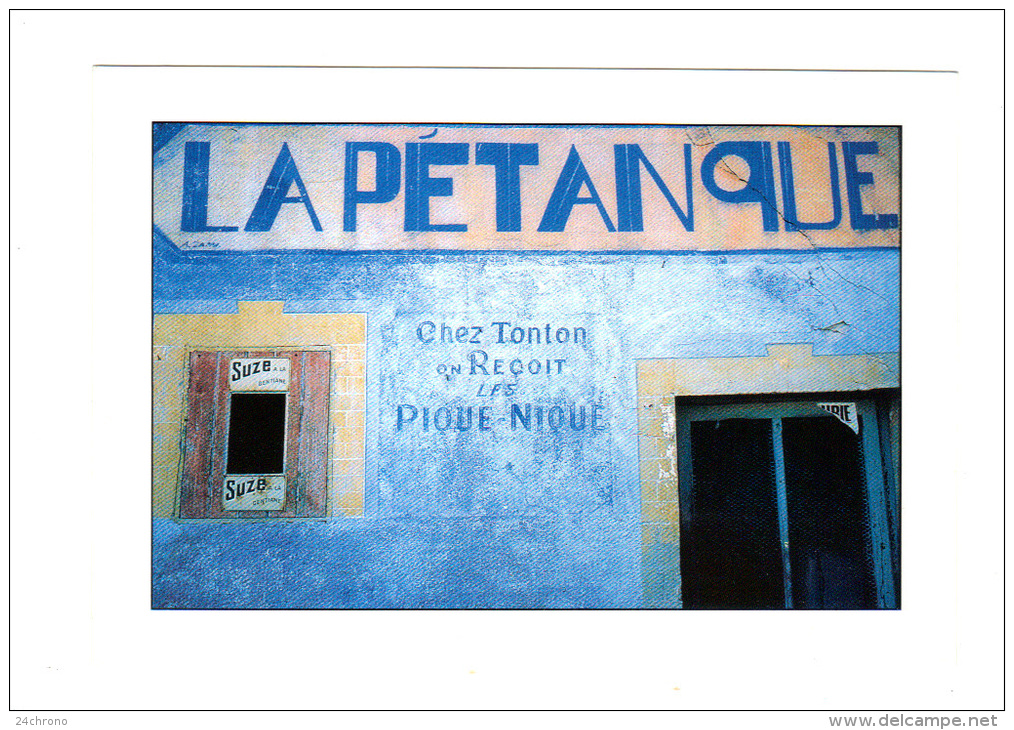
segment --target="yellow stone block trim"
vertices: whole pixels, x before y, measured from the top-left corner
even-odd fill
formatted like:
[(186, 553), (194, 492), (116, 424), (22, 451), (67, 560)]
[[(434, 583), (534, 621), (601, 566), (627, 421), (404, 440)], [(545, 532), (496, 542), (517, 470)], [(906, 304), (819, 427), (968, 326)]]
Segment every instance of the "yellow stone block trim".
[(365, 437), (364, 432), (366, 315), (358, 313), (286, 314), (282, 301), (255, 302), (239, 301), (235, 314), (160, 314), (153, 317), (153, 400), (154, 416), (152, 509), (154, 517), (171, 517), (175, 514), (180, 478), (182, 437), (188, 375), (187, 368), (189, 353), (194, 350), (291, 349), (327, 349), (331, 351), (332, 389), (330, 400), (331, 440), (331, 467), (328, 474), (328, 516), (363, 516), (364, 484), (361, 478), (351, 483), (352, 494), (343, 480), (341, 502), (336, 492), (334, 458), (365, 460)]

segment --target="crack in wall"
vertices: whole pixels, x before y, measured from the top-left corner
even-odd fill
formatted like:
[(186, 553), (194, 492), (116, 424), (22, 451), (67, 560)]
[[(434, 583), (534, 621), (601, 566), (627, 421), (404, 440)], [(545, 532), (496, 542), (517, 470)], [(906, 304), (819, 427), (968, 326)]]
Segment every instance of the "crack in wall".
[[(888, 301), (882, 294), (862, 284), (851, 280), (826, 262), (820, 249), (809, 234), (787, 219), (783, 210), (779, 205), (777, 200), (772, 200), (764, 192), (737, 173), (723, 158), (720, 164), (721, 168), (736, 180), (743, 183), (744, 187), (756, 193), (767, 204), (772, 208), (783, 222), (786, 232), (795, 232), (803, 236), (810, 250), (816, 255), (818, 263), (818, 269), (825, 273), (829, 270), (844, 282), (868, 292), (882, 301)], [(812, 288), (840, 315), (837, 305), (812, 281), (812, 275), (807, 282), (799, 277), (786, 266), (786, 268), (802, 282)], [(716, 143), (694, 143), (698, 146), (712, 146)], [(835, 185), (840, 182), (835, 180)]]

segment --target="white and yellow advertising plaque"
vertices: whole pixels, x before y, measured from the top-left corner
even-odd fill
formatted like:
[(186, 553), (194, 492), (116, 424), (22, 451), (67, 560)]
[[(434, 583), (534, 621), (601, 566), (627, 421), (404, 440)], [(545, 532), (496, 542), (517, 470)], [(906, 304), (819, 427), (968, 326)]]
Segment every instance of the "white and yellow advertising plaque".
[(277, 511), (285, 509), (286, 481), (284, 475), (226, 475), (223, 484), (223, 509), (232, 511), (267, 510)]
[(262, 391), (275, 392), (288, 390), (290, 378), (290, 361), (286, 358), (235, 358), (230, 361), (229, 377), (230, 389), (234, 391)]

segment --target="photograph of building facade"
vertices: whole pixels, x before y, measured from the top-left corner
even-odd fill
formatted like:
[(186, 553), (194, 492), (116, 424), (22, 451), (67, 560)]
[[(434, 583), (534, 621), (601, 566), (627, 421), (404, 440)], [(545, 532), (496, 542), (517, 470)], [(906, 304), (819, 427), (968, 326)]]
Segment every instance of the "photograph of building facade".
[(900, 127), (199, 123), (165, 122), (153, 129), (153, 307), (152, 604), (154, 608), (499, 608), (870, 609), (900, 607)]

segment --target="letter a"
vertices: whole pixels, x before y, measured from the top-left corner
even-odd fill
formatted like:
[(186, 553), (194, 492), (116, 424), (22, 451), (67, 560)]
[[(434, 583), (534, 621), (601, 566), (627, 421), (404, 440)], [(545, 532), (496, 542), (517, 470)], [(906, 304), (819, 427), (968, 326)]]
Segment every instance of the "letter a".
[[(595, 204), (608, 231), (615, 232), (615, 228), (574, 145), (572, 145), (567, 159), (556, 184), (538, 228), (538, 232), (560, 232), (564, 230), (573, 208), (576, 204)], [(590, 196), (581, 197), (580, 192), (586, 185)]]
[[(248, 232), (265, 232), (270, 230), (282, 205), (286, 203), (302, 203), (305, 207), (315, 230), (323, 231), (287, 144), (283, 143), (281, 150), (274, 164), (259, 198), (244, 230)], [(294, 182), (300, 194), (295, 197), (288, 197), (288, 190)]]

